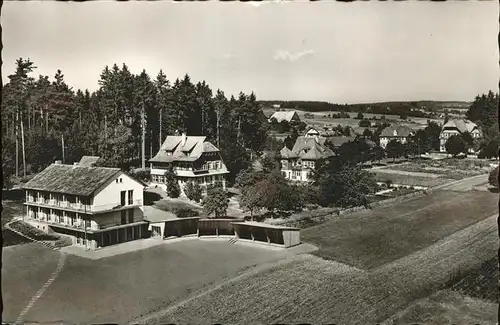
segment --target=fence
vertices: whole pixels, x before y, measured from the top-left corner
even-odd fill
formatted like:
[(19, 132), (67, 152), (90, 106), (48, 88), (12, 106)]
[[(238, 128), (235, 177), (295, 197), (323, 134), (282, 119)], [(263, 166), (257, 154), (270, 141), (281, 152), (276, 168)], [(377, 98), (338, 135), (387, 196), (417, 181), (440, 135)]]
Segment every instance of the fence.
[(192, 235), (197, 234), (198, 226), (198, 222), (199, 218), (194, 217), (192, 218), (174, 219), (165, 221), (164, 237), (171, 237), (173, 236), (180, 237), (188, 235)]

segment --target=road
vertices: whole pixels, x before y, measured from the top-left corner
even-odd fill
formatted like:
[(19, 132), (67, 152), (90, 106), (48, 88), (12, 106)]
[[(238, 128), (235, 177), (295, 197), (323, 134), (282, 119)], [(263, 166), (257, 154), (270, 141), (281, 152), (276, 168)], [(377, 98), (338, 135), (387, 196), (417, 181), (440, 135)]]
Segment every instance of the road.
[(446, 190), (455, 191), (468, 191), (473, 190), (476, 186), (480, 186), (488, 183), (488, 174), (480, 175), (464, 179), (458, 181), (445, 184), (435, 187), (434, 189)]

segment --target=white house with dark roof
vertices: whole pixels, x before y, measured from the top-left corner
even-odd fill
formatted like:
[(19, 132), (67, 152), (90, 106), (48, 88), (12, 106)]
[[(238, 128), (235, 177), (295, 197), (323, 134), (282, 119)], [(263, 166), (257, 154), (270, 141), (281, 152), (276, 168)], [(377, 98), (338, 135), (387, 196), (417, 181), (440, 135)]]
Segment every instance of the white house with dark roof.
[(408, 139), (415, 134), (414, 130), (409, 127), (405, 125), (392, 125), (383, 129), (379, 137), (380, 141), (380, 146), (385, 149), (390, 141), (395, 140), (403, 144), (407, 143)]
[(143, 220), (143, 194), (144, 184), (132, 178), (117, 168), (93, 167), (76, 165), (64, 165), (57, 161), (38, 174), (23, 186), (26, 193), (26, 200), (24, 204), (26, 208), (25, 220), (35, 227), (48, 233), (54, 232), (70, 236), (74, 244), (94, 249), (146, 237), (149, 235), (147, 229), (148, 223)]
[(334, 153), (326, 144), (326, 138), (315, 135), (314, 136), (308, 135), (298, 137), (291, 151), (285, 146), (280, 150), (281, 170), (283, 176), (287, 179), (294, 181), (306, 182), (311, 181), (311, 171), (315, 169), (317, 162), (326, 160), (334, 157)]
[(151, 169), (152, 185), (160, 187), (166, 190), (165, 174), (171, 166), (182, 192), (187, 182), (192, 181), (197, 182), (205, 190), (207, 186), (216, 182), (220, 181), (225, 189), (226, 185), (226, 177), (229, 172), (226, 167), (223, 161), (219, 150), (211, 143), (207, 141), (205, 136), (189, 136), (183, 134), (179, 136), (168, 136), (155, 156), (149, 160)]
[(297, 111), (280, 111), (273, 113), (273, 114), (269, 119), (269, 123), (274, 118), (279, 123), (283, 122), (281, 121), (286, 121), (290, 123), (292, 122), (296, 122), (297, 123), (301, 122), (300, 118), (296, 112)]
[[(445, 146), (447, 141), (451, 136), (456, 135), (462, 135), (468, 132), (471, 136), (476, 141), (481, 139), (483, 135), (477, 124), (476, 124), (469, 120), (463, 119), (453, 119), (444, 124), (442, 127), (440, 135), (440, 152), (446, 152)], [(469, 147), (469, 153), (474, 153), (474, 149)]]

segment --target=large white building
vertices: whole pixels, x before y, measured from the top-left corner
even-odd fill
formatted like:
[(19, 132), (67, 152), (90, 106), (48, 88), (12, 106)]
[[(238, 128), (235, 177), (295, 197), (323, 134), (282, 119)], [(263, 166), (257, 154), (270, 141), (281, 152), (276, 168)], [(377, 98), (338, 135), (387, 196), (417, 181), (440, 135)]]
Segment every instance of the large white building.
[(291, 151), (285, 146), (280, 150), (281, 170), (284, 177), (292, 181), (306, 182), (311, 181), (311, 173), (316, 167), (317, 162), (326, 160), (335, 156), (334, 152), (325, 144), (327, 139), (310, 132), (303, 136), (298, 137)]
[[(478, 126), (470, 120), (462, 119), (453, 119), (444, 124), (442, 127), (440, 135), (440, 152), (446, 152), (446, 143), (449, 138), (454, 135), (462, 135), (468, 132), (472, 138), (472, 139), (476, 141), (482, 139), (482, 133)], [(469, 153), (474, 153), (474, 148), (470, 147), (468, 149)]]
[(379, 143), (381, 147), (385, 149), (390, 141), (394, 140), (399, 142), (403, 144), (407, 143), (410, 137), (415, 134), (414, 130), (407, 126), (403, 125), (392, 125), (383, 129), (379, 137), (380, 141)]
[(226, 188), (226, 177), (229, 172), (226, 167), (223, 161), (219, 150), (211, 143), (207, 141), (205, 136), (189, 136), (183, 134), (179, 136), (168, 136), (162, 145), (156, 156), (149, 160), (151, 169), (151, 180), (153, 186), (158, 186), (166, 190), (165, 174), (171, 167), (182, 191), (187, 182), (192, 181), (197, 182), (205, 190), (208, 185), (213, 184), (218, 181)]
[(70, 236), (74, 244), (94, 249), (141, 238), (148, 237), (147, 227), (148, 223), (143, 220), (143, 190), (145, 185), (129, 176), (117, 168), (93, 167), (86, 165), (66, 165), (56, 162), (45, 169), (24, 185), (26, 196), (25, 204), (26, 208), (25, 221), (37, 228), (48, 233), (54, 232)]

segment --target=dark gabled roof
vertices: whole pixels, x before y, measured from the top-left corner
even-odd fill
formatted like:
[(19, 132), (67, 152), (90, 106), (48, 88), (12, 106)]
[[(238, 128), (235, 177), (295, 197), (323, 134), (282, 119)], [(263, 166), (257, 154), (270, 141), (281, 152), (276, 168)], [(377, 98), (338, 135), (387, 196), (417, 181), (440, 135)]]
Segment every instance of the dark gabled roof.
[(216, 152), (220, 150), (211, 143), (207, 141), (205, 136), (186, 136), (184, 145), (183, 142), (183, 136), (168, 136), (155, 156), (148, 161), (153, 162), (169, 162), (180, 161), (191, 162), (199, 159), (203, 153)]
[(121, 170), (117, 168), (95, 167), (76, 166), (70, 165), (52, 164), (24, 185), (23, 188), (27, 189), (75, 195), (89, 196), (111, 179), (121, 173)]
[(447, 122), (447, 123), (443, 125), (442, 129), (448, 129), (453, 128), (457, 129), (460, 133), (471, 132), (478, 127), (477, 126), (477, 125), (469, 120), (465, 119), (452, 119)]
[(99, 156), (83, 156), (78, 164), (80, 166), (93, 167), (97, 162), (100, 158)]
[(307, 160), (314, 160), (325, 159), (331, 157), (335, 155), (333, 151), (325, 145), (325, 139), (320, 137), (318, 140), (314, 137), (299, 136), (296, 141), (292, 150), (290, 151), (288, 148), (284, 147), (280, 152), (282, 158), (299, 158)]
[(381, 137), (407, 137), (411, 135), (414, 131), (409, 127), (405, 125), (392, 125), (387, 127), (381, 132), (380, 138)]

